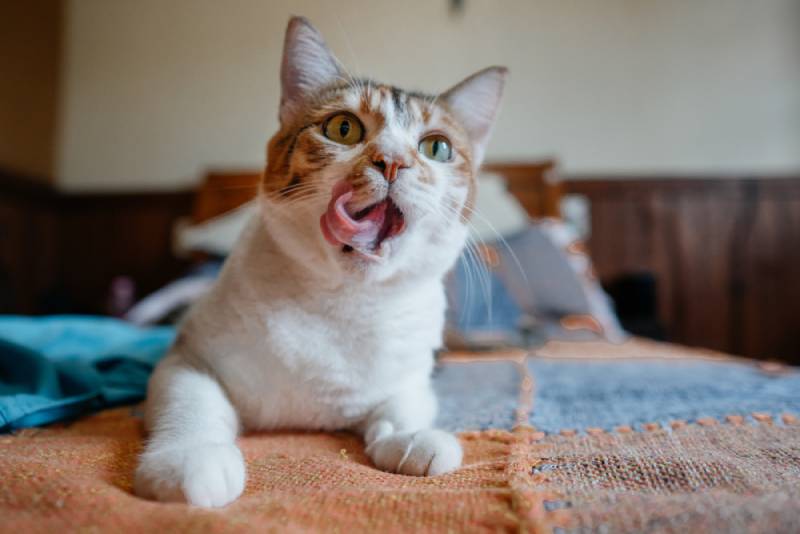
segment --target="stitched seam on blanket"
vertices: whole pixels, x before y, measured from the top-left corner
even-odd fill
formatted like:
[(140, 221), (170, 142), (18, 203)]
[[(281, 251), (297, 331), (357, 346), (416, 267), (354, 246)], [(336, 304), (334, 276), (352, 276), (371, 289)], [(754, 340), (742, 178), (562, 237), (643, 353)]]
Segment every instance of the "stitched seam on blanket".
[(515, 428), (523, 425), (529, 426), (529, 418), (533, 411), (534, 405), (535, 383), (534, 375), (527, 364), (527, 357), (517, 364), (517, 369), (521, 376), (518, 395), (514, 426)]
[(533, 373), (527, 364), (529, 356), (526, 352), (513, 350), (478, 356), (465, 353), (450, 353), (441, 360), (451, 363), (482, 361), (506, 361), (513, 362), (520, 377), (516, 406), (514, 416), (514, 427), (511, 432), (499, 430), (489, 430), (459, 433), (460, 439), (491, 439), (509, 444), (505, 468), (505, 480), (510, 494), (509, 509), (520, 532), (550, 532), (545, 527), (546, 523), (552, 525), (553, 517), (544, 517), (544, 497), (528, 490), (529, 484), (528, 475), (535, 466), (544, 460), (531, 453), (531, 446), (546, 435), (534, 429), (529, 423), (529, 417), (533, 413), (536, 382)]

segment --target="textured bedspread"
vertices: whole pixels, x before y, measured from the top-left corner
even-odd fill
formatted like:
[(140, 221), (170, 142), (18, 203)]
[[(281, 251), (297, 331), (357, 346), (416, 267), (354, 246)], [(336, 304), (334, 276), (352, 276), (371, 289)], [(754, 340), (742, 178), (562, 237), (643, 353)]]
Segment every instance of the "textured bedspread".
[(22, 431), (0, 437), (0, 530), (12, 532), (105, 531), (222, 532), (263, 531), (420, 532), (428, 531), (637, 532), (800, 532), (800, 425), (794, 414), (800, 413), (800, 373), (794, 369), (635, 340), (619, 347), (596, 343), (551, 343), (534, 354), (514, 353), (477, 356), (448, 355), (438, 369), (434, 380), (441, 399), (441, 426), (459, 432), (465, 449), (465, 465), (455, 473), (427, 479), (382, 473), (371, 467), (359, 439), (348, 434), (268, 433), (245, 436), (239, 440), (248, 464), (248, 483), (243, 497), (222, 511), (143, 501), (131, 495), (132, 474), (143, 437), (136, 408), (117, 408), (69, 425)]

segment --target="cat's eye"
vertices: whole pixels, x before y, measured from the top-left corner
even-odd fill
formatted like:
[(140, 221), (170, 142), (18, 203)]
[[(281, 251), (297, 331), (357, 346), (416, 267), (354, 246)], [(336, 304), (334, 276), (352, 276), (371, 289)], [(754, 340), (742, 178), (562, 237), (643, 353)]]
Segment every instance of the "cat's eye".
[(451, 160), (453, 155), (452, 147), (449, 140), (442, 135), (434, 134), (426, 137), (421, 140), (418, 148), (420, 153), (432, 160), (440, 162), (447, 162)]
[(352, 145), (361, 141), (363, 137), (363, 127), (360, 121), (355, 116), (350, 113), (338, 113), (327, 120), (323, 126), (323, 132), (325, 136), (333, 141), (346, 145)]

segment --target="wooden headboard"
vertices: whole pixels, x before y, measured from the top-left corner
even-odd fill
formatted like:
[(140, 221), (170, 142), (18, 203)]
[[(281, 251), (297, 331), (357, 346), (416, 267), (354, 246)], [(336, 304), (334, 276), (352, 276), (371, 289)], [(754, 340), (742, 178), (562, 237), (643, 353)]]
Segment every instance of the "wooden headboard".
[[(502, 176), (506, 181), (509, 191), (516, 196), (532, 217), (559, 216), (559, 201), (564, 190), (556, 172), (556, 163), (553, 159), (527, 163), (490, 163), (483, 166), (482, 171)], [(197, 192), (193, 213), (193, 221), (201, 222), (231, 210), (255, 197), (261, 176), (260, 172), (244, 171), (223, 172), (216, 171), (208, 173)]]

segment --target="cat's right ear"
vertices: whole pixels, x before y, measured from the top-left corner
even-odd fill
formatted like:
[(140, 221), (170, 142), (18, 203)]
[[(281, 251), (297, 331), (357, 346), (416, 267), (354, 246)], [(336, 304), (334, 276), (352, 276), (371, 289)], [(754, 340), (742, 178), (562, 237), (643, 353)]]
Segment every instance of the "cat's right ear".
[(289, 122), (305, 100), (316, 91), (336, 81), (342, 77), (338, 62), (326, 45), (320, 33), (303, 17), (292, 17), (289, 22), (285, 37), (281, 71), (281, 87), (282, 91), (279, 116), (282, 123)]

